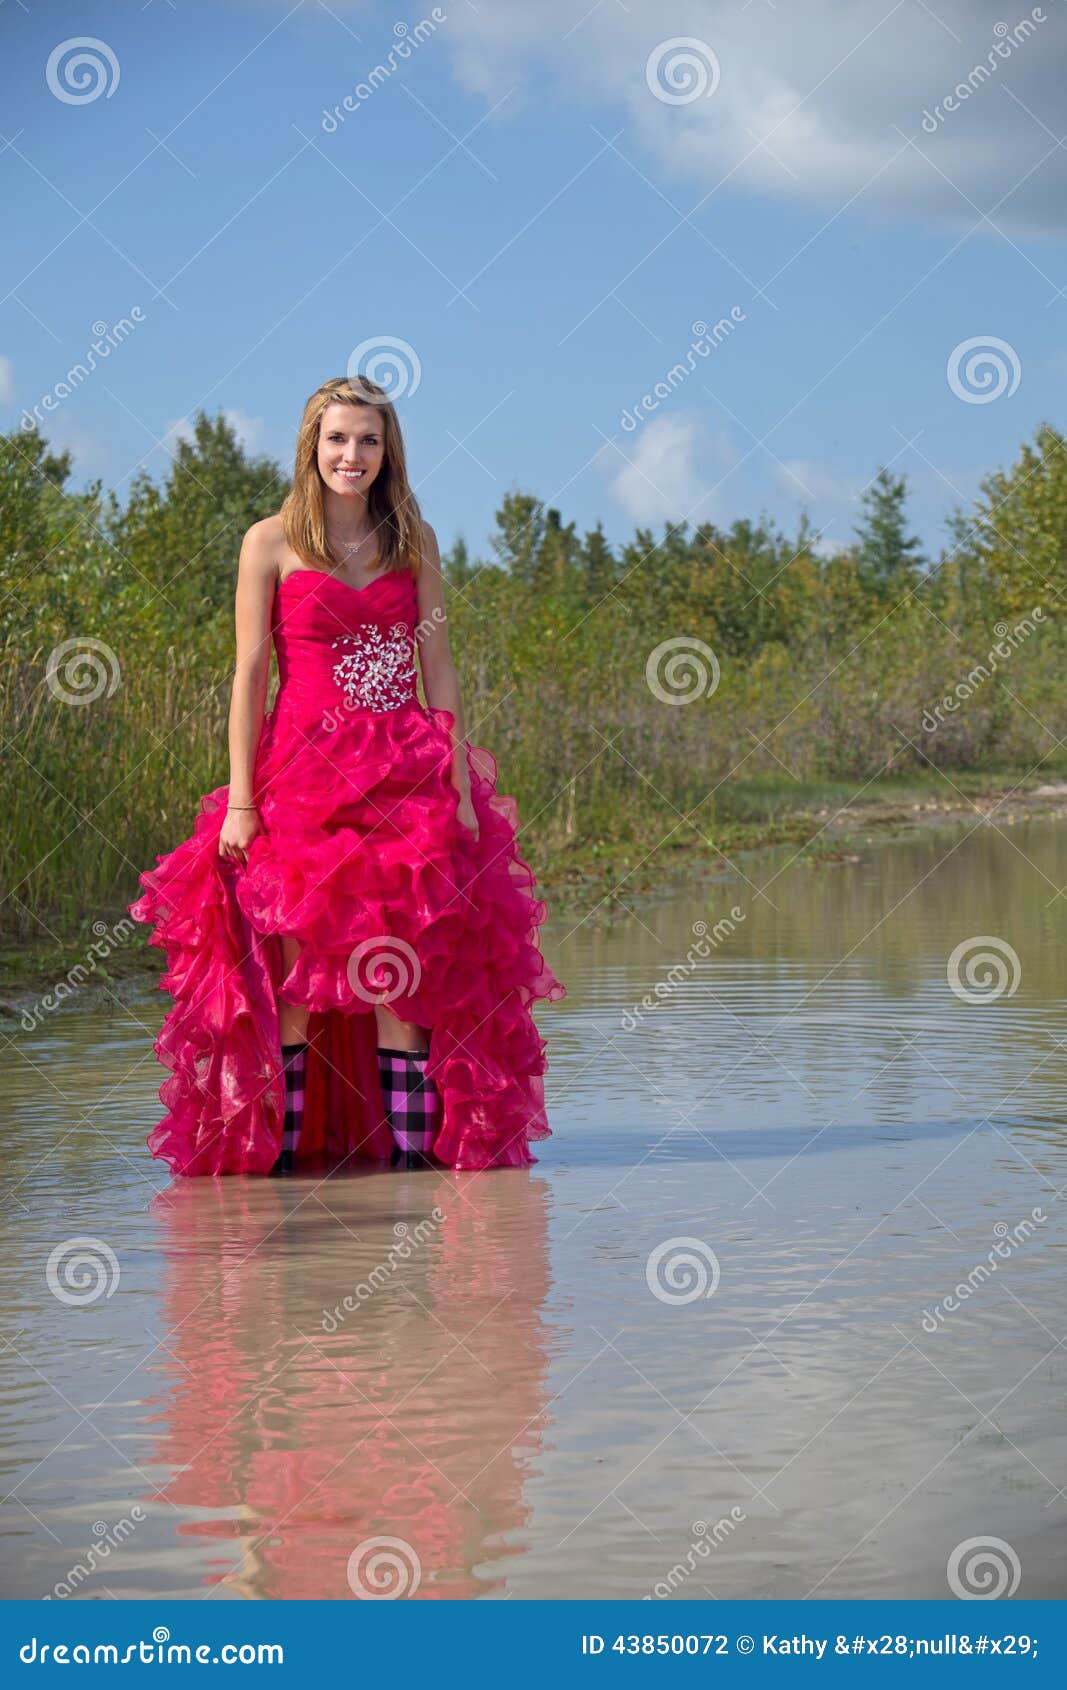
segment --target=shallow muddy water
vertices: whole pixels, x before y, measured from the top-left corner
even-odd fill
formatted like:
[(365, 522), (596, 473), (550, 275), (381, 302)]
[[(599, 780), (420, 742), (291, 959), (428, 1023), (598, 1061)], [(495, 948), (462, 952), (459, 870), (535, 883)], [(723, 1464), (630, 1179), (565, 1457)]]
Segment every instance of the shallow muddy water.
[(453, 1175), (375, 1170), (320, 1179), (175, 1181), (144, 1150), (162, 1075), (149, 1048), (164, 999), (92, 1014), (64, 1013), (6, 1039), (2, 1572), (6, 1597), (353, 1598), (380, 1578), (415, 1597), (944, 1597), (970, 1575), (970, 1540), (997, 1538), (998, 1576), (1022, 1598), (1065, 1594), (1064, 1188), (1067, 1183), (1067, 1022), (1062, 999), (1067, 827), (1042, 820), (1008, 828), (967, 824), (820, 870), (768, 860), (731, 879), (684, 886), (605, 927), (571, 917), (545, 926), (543, 944), (570, 997), (536, 1013), (550, 1046), (548, 1139), (533, 1170)]

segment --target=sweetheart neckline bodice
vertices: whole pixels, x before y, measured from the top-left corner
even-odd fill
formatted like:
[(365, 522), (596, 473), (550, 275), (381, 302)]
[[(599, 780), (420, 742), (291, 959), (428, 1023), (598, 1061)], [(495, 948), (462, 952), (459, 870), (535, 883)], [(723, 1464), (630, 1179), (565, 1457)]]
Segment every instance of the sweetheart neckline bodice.
[(380, 581), (390, 576), (405, 573), (405, 571), (385, 570), (381, 572), (369, 582), (361, 586), (357, 586), (325, 571), (306, 566), (302, 566), (286, 573), (278, 582), (278, 590), (295, 576), (304, 575), (316, 576), (339, 585), (354, 593), (362, 593), (377, 585)]

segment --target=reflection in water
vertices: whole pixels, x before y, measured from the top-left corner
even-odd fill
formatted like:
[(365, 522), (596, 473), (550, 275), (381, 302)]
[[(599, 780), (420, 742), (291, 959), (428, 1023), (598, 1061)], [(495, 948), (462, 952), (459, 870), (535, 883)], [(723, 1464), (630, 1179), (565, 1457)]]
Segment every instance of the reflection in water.
[(152, 1201), (166, 1273), (162, 1299), (168, 1342), (160, 1364), (166, 1386), (154, 1404), (155, 1459), (181, 1467), (158, 1495), (164, 1501), (210, 1512), (178, 1527), (182, 1535), (220, 1539), (219, 1555), (204, 1581), (252, 1598), (352, 1598), (346, 1571), (353, 1549), (377, 1535), (403, 1540), (418, 1558), (420, 1598), (466, 1598), (498, 1592), (504, 1580), (478, 1576), (479, 1563), (517, 1553), (528, 1515), (522, 1484), (540, 1448), (544, 1422), (547, 1336), (539, 1311), (547, 1286), (545, 1181), (522, 1170), (503, 1177), (460, 1175), (439, 1182), (424, 1174), (334, 1178), (309, 1195), (310, 1182), (207, 1180), (178, 1182)]

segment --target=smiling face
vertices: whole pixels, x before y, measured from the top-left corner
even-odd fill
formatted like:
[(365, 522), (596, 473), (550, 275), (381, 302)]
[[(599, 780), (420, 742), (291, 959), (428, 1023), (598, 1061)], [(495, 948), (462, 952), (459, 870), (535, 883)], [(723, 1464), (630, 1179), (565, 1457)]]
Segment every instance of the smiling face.
[(327, 407), (321, 419), (317, 453), (318, 470), (327, 489), (342, 496), (365, 495), (380, 470), (384, 459), (384, 435), (382, 414), (375, 406), (334, 402)]

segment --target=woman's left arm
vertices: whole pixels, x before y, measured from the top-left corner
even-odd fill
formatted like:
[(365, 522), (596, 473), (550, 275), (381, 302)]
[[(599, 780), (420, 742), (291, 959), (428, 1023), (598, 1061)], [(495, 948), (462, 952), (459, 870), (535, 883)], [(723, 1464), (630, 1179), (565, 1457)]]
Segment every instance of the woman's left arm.
[(453, 749), (452, 772), (453, 783), (460, 796), (461, 820), (476, 833), (477, 825), (471, 805), (465, 724), (458, 680), (450, 649), (438, 544), (432, 526), (422, 522), (422, 561), (417, 580), (417, 623), (415, 635), (423, 684), (428, 708), (450, 711), (454, 718), (452, 733)]

